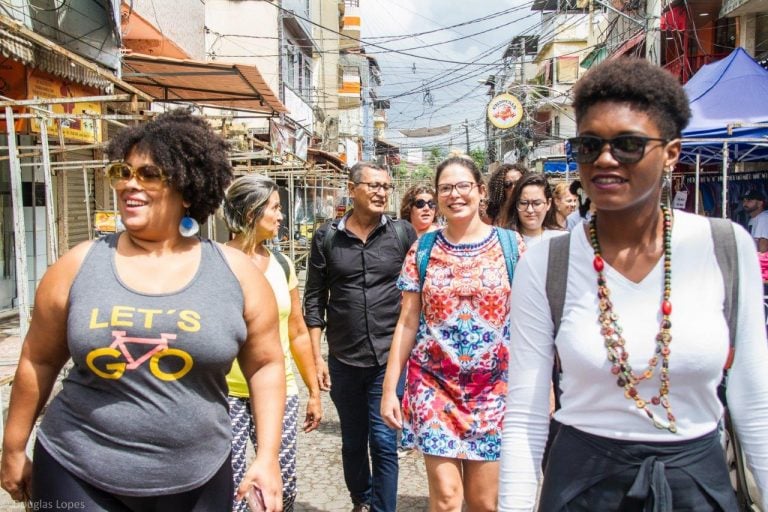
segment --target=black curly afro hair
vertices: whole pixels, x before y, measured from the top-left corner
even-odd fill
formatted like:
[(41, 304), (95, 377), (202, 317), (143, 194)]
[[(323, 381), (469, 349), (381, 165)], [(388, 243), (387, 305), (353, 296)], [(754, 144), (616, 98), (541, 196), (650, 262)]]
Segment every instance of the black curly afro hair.
[(169, 184), (181, 192), (184, 201), (190, 204), (189, 215), (202, 224), (217, 209), (223, 200), (225, 191), (233, 176), (232, 168), (228, 158), (228, 145), (224, 139), (217, 135), (203, 118), (192, 115), (190, 111), (185, 109), (177, 109), (159, 115), (149, 122), (123, 129), (111, 139), (107, 148), (108, 157), (113, 161), (126, 159), (131, 152), (149, 155), (155, 163), (165, 171), (169, 178)]
[(573, 107), (575, 111), (577, 124), (586, 114), (589, 108), (598, 103), (606, 101), (611, 102), (628, 103), (638, 110), (647, 113), (656, 124), (662, 136), (669, 139), (680, 137), (682, 130), (688, 125), (691, 115), (688, 99), (681, 85), (672, 74), (644, 59), (628, 57), (623, 57), (615, 60), (605, 61), (594, 67), (577, 82), (573, 89)]

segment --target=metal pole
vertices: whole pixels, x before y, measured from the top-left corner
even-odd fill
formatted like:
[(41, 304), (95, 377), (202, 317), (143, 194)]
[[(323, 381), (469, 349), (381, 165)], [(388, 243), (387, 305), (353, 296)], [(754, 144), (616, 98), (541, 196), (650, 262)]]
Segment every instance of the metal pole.
[(695, 208), (694, 212), (699, 215), (700, 199), (700, 160), (701, 158), (700, 153), (696, 153), (695, 180), (695, 195), (694, 193), (695, 201)]
[(90, 190), (87, 167), (83, 166), (82, 171), (84, 186), (85, 201), (86, 213), (86, 217), (88, 233), (88, 239), (91, 240), (93, 239), (93, 234), (91, 213), (90, 202)]
[(722, 218), (727, 218), (727, 179), (728, 157), (728, 143), (723, 141), (723, 153), (722, 176), (722, 181), (723, 185), (722, 190)]
[(647, 0), (646, 6), (647, 24), (645, 39), (646, 49), (646, 59), (656, 65), (660, 65), (661, 34), (660, 30), (661, 8), (661, 0)]
[(47, 127), (48, 123), (48, 119), (44, 117), (40, 118), (41, 142), (41, 154), (43, 166), (44, 179), (46, 203), (45, 207), (48, 235), (47, 233), (48, 245), (49, 263), (52, 264), (56, 262), (58, 258), (58, 241), (54, 211), (53, 185), (52, 180), (51, 166)]
[(290, 260), (295, 263), (295, 240), (292, 232), (296, 229), (295, 218), (295, 214), (294, 179), (294, 173), (290, 172), (288, 177), (289, 191), (289, 210), (288, 214), (289, 220), (289, 252)]
[(24, 341), (28, 328), (30, 319), (29, 310), (28, 279), (26, 237), (26, 233), (24, 221), (22, 195), (22, 180), (20, 164), (16, 147), (16, 137), (12, 107), (6, 107), (5, 111), (8, 139), (10, 172), (14, 227), (14, 242), (16, 266), (17, 296), (20, 325), (20, 339)]
[(466, 145), (466, 154), (470, 156), (470, 151), (469, 130), (469, 126), (468, 119), (465, 119), (465, 123), (464, 125), (465, 129)]

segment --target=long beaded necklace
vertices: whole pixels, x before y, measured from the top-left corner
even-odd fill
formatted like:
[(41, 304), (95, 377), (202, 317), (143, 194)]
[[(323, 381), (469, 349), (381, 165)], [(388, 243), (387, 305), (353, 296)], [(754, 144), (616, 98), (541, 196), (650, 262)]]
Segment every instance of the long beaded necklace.
[[(669, 400), (669, 361), (671, 337), (670, 330), (671, 326), (670, 317), (673, 308), (670, 301), (671, 283), (671, 212), (666, 206), (662, 206), (664, 247), (664, 290), (660, 308), (662, 315), (659, 331), (655, 339), (656, 345), (655, 352), (649, 360), (647, 368), (639, 374), (634, 371), (629, 363), (629, 355), (626, 349), (621, 327), (618, 324), (618, 315), (614, 312), (609, 290), (604, 273), (605, 263), (601, 255), (597, 232), (597, 216), (593, 215), (589, 225), (590, 240), (595, 254), (593, 266), (597, 274), (598, 296), (599, 301), (601, 333), (604, 338), (608, 361), (611, 363), (611, 373), (617, 377), (617, 385), (624, 389), (624, 396), (634, 401), (637, 408), (643, 410), (656, 428), (668, 430), (673, 433), (677, 432), (676, 421)], [(652, 378), (660, 360), (661, 361), (659, 394), (651, 397), (650, 403), (640, 397), (636, 387), (637, 383)], [(650, 404), (661, 405), (666, 412), (666, 422), (660, 419), (650, 408)]]

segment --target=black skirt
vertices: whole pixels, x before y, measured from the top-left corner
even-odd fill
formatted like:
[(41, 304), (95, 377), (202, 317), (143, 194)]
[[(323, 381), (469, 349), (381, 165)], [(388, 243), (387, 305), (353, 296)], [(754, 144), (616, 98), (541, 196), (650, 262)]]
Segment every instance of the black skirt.
[(563, 424), (552, 445), (546, 469), (538, 508), (539, 512), (615, 512), (736, 512), (738, 508), (735, 495), (730, 482), (723, 450), (716, 431), (693, 440), (664, 443), (642, 443), (616, 440), (589, 434)]

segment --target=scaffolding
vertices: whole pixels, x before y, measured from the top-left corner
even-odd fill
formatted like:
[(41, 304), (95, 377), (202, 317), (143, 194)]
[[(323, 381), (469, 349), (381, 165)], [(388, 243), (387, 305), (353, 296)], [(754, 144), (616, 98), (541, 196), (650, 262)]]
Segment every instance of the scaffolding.
[[(42, 168), (46, 200), (45, 204), (47, 265), (52, 265), (65, 250), (60, 247), (53, 192), (53, 174), (81, 173), (84, 182), (88, 239), (96, 237), (93, 222), (94, 213), (91, 209), (90, 178), (108, 162), (104, 159), (65, 159), (61, 161), (52, 161), (51, 157), (85, 149), (103, 149), (108, 142), (89, 144), (66, 144), (60, 130), (59, 145), (50, 146), (49, 131), (52, 123), (62, 120), (88, 120), (105, 122), (122, 127), (128, 122), (143, 122), (152, 118), (156, 112), (143, 112), (131, 114), (52, 113), (50, 105), (88, 101), (92, 102), (131, 103), (131, 111), (139, 112), (135, 95), (124, 94), (75, 98), (55, 98), (28, 100), (15, 100), (0, 96), (0, 108), (4, 107), (8, 144), (0, 148), (8, 153), (0, 155), (0, 160), (9, 162), (14, 241), (16, 289), (21, 339), (25, 337), (30, 321), (31, 303), (28, 283), (30, 274), (27, 264), (26, 228), (24, 221), (22, 190), (22, 167)], [(231, 151), (230, 158), (236, 175), (260, 173), (284, 185), (288, 192), (288, 236), (280, 239), (279, 248), (290, 256), (298, 268), (306, 264), (311, 236), (318, 222), (332, 216), (333, 212), (326, 216), (311, 212), (312, 227), (301, 227), (302, 219), (297, 219), (296, 202), (302, 201), (305, 216), (310, 197), (334, 197), (334, 203), (343, 193), (347, 179), (345, 170), (331, 162), (313, 163), (291, 154), (277, 155), (271, 146), (251, 138), (250, 149), (245, 151)], [(15, 120), (33, 119), (40, 124), (39, 143), (35, 145), (18, 145)], [(216, 219), (212, 216), (207, 223), (207, 238), (217, 239)], [(98, 210), (112, 210), (117, 219), (115, 194), (113, 190), (109, 204), (105, 204)], [(204, 115), (209, 121), (232, 120), (236, 116), (230, 115)], [(29, 112), (13, 112), (19, 108), (29, 109)], [(30, 163), (21, 161), (30, 158), (36, 159)]]

